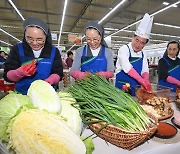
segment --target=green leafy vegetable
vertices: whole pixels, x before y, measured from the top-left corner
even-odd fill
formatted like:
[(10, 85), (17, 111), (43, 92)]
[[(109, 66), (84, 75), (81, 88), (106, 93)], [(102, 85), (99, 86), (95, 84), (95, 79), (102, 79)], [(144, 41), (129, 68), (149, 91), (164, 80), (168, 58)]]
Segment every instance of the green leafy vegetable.
[[(153, 119), (149, 118), (148, 116), (140, 105), (129, 95), (125, 93), (121, 90), (115, 87), (104, 78), (97, 75), (90, 75), (92, 76), (88, 78), (84, 78), (83, 80), (78, 80), (75, 84), (68, 88), (67, 87), (67, 92), (71, 93), (73, 97), (77, 100), (77, 103), (80, 107), (81, 119), (82, 117), (83, 122), (87, 124), (96, 123), (102, 121), (107, 123), (105, 124), (111, 124), (130, 131), (143, 131), (150, 127), (153, 123)], [(91, 120), (95, 118), (96, 120)]]
[(92, 153), (94, 150), (94, 143), (91, 137), (85, 137), (87, 138), (82, 138), (82, 140), (84, 143), (86, 147), (86, 154), (92, 154)]
[(31, 99), (27, 96), (26, 95), (18, 94), (14, 92), (11, 91), (10, 93), (0, 100), (0, 136), (1, 140), (7, 141), (7, 132), (6, 134), (7, 126), (8, 124), (11, 119), (12, 118), (16, 115), (18, 111), (21, 107), (32, 103)]
[(78, 109), (72, 106), (72, 104), (76, 102), (76, 101), (72, 96), (72, 95), (66, 92), (60, 91), (58, 94), (58, 95), (60, 98), (62, 109), (61, 113), (59, 114), (63, 117), (64, 117), (67, 124), (78, 136), (80, 135), (82, 128), (82, 120), (80, 116), (79, 111)]
[(39, 109), (40, 110), (45, 110), (51, 113), (60, 113), (61, 111), (61, 104), (58, 96), (54, 88), (48, 83), (42, 80), (37, 80), (33, 82), (28, 90), (27, 95), (32, 99), (33, 103), (33, 105)]

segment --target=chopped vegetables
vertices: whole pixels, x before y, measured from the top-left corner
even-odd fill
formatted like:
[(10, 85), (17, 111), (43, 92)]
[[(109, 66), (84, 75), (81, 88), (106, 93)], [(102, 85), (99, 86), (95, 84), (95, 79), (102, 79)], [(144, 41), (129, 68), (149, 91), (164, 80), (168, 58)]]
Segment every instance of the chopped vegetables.
[(164, 116), (170, 114), (171, 112), (171, 106), (167, 98), (163, 97), (154, 97), (152, 98), (147, 100), (145, 103), (151, 105), (157, 112), (160, 116)]
[[(77, 104), (81, 107), (80, 111), (83, 122), (87, 124), (95, 123), (101, 121), (105, 122), (108, 124), (112, 124), (116, 126), (120, 127), (126, 130), (135, 131), (143, 131), (150, 127), (151, 124), (153, 124), (153, 120), (149, 117), (148, 116), (140, 105), (129, 95), (118, 89), (112, 84), (108, 82), (105, 78), (95, 75), (91, 75), (91, 77), (87, 78), (82, 79), (84, 80), (79, 80), (73, 85), (67, 89), (68, 93), (69, 91), (77, 101)], [(92, 120), (95, 118), (97, 120)]]

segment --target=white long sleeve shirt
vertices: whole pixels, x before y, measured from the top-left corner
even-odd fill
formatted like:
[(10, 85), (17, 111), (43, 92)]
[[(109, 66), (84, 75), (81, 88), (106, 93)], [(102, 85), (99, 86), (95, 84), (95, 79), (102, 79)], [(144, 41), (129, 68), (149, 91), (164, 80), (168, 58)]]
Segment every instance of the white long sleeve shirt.
[(128, 44), (129, 48), (128, 49), (127, 45), (124, 45), (119, 49), (118, 54), (116, 66), (116, 70), (115, 72), (116, 74), (120, 72), (122, 70), (126, 73), (128, 73), (133, 66), (131, 64), (129, 60), (130, 55), (129, 50), (130, 48), (131, 56), (134, 57), (142, 57), (142, 52), (143, 52), (144, 57), (143, 60), (143, 64), (142, 68), (141, 75), (145, 72), (148, 72), (149, 74), (149, 71), (147, 59), (147, 53), (142, 51), (141, 51), (139, 52), (134, 52), (133, 48), (132, 47), (131, 43)]

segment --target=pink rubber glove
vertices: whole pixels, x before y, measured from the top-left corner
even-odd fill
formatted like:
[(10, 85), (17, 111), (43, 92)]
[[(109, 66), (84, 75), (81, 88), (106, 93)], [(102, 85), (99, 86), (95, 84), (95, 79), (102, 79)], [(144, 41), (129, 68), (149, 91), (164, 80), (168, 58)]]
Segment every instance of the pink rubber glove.
[(152, 92), (152, 87), (150, 82), (148, 81), (150, 80), (146, 80), (141, 83), (141, 84), (144, 88), (146, 91), (151, 92)]
[(46, 79), (44, 80), (47, 82), (51, 85), (53, 85), (58, 84), (58, 83), (60, 80), (60, 76), (56, 74), (52, 74)]
[(144, 72), (142, 75), (142, 76), (144, 79), (149, 81), (149, 73), (148, 72)]
[(128, 75), (135, 79), (136, 80), (143, 86), (145, 90), (150, 91), (152, 91), (151, 85), (149, 81), (150, 80), (146, 80), (142, 78), (134, 68), (131, 68), (129, 72), (128, 71)]
[(112, 78), (114, 74), (112, 73), (114, 72), (108, 71), (106, 72), (97, 72), (96, 74), (106, 78), (107, 79), (111, 78), (111, 76)]
[(152, 91), (152, 87), (149, 79), (149, 73), (148, 72), (144, 72), (142, 75), (142, 76), (146, 81), (148, 83), (144, 83), (147, 84), (148, 91), (151, 92)]
[(85, 77), (89, 77), (90, 75), (90, 73), (86, 72), (82, 72), (78, 70), (74, 70), (71, 72), (71, 76), (76, 79), (83, 79)]
[(23, 78), (23, 77), (28, 76), (32, 76), (36, 71), (36, 66), (37, 60), (33, 60), (31, 63), (27, 64), (24, 65), (15, 70), (11, 70), (7, 72), (7, 78), (12, 81), (16, 82)]
[(180, 86), (180, 81), (175, 78), (171, 76), (168, 76), (166, 80), (167, 80), (167, 82)]

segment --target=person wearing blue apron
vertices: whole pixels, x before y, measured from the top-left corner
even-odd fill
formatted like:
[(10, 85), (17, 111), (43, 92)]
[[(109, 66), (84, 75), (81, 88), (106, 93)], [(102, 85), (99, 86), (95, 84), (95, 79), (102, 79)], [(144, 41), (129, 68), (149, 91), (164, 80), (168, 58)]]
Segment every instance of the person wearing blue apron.
[(179, 42), (175, 40), (173, 40), (168, 43), (167, 48), (164, 54), (163, 58), (160, 59), (158, 65), (158, 74), (159, 80), (158, 85), (163, 86), (165, 86), (171, 88), (171, 91), (174, 92), (175, 92), (177, 87), (180, 87), (180, 59), (178, 57), (179, 52), (180, 48)]
[[(122, 70), (121, 72), (120, 70), (120, 72), (116, 74), (116, 79), (115, 86), (119, 88), (120, 89), (122, 89), (122, 86), (126, 84), (127, 83), (129, 83), (131, 87), (132, 93), (132, 95), (136, 95), (135, 94), (134, 86), (140, 85), (138, 81), (137, 80), (130, 76)], [(133, 67), (137, 72), (139, 74), (141, 74), (143, 62), (144, 55), (142, 51), (142, 57), (133, 57), (131, 56), (131, 52), (128, 45), (126, 46), (128, 47), (130, 56), (129, 57), (129, 61)]]
[(5, 65), (4, 71), (4, 75), (3, 76), (6, 81), (15, 83), (15, 90), (20, 93), (25, 94), (27, 94), (28, 89), (32, 82), (36, 80), (44, 80), (54, 87), (55, 88), (58, 83), (62, 78), (63, 74), (63, 69), (61, 57), (59, 50), (56, 47), (52, 46), (52, 41), (51, 34), (47, 25), (45, 22), (38, 18), (30, 17), (25, 20), (24, 25), (24, 37), (22, 43), (19, 43), (14, 46), (13, 46), (7, 59)]
[(124, 88), (124, 85), (130, 85), (131, 90), (134, 97), (135, 93), (134, 86), (142, 85), (146, 91), (152, 91), (152, 89), (149, 78), (149, 71), (147, 57), (147, 53), (142, 51), (144, 47), (147, 43), (149, 41), (150, 33), (152, 27), (153, 17), (150, 17), (150, 15), (146, 13), (138, 26), (137, 30), (133, 36), (131, 41), (128, 45), (124, 45), (119, 49), (117, 58), (115, 75), (116, 74), (115, 86), (120, 89)]
[(86, 48), (87, 50), (86, 46), (84, 46), (83, 53), (81, 59), (81, 71), (84, 72), (96, 73), (99, 72), (106, 72), (107, 68), (107, 61), (105, 55), (105, 46), (102, 46), (101, 54), (97, 56), (86, 56), (87, 51)]
[[(28, 89), (29, 89), (31, 83), (36, 80), (43, 80), (47, 79), (50, 75), (52, 67), (53, 61), (54, 63), (54, 59), (56, 48), (54, 47), (52, 47), (51, 55), (50, 58), (37, 58), (38, 61), (36, 65), (37, 65), (37, 69), (36, 73), (32, 76), (27, 76), (29, 77), (24, 78), (16, 83), (15, 88), (16, 91), (23, 94), (26, 94)], [(19, 42), (18, 47), (20, 56), (20, 60), (22, 65), (28, 61), (30, 61), (35, 60), (31, 58), (33, 57), (26, 57), (24, 54), (24, 50), (21, 42), (20, 44)]]
[(70, 71), (71, 76), (76, 79), (81, 79), (87, 76), (89, 76), (89, 73), (95, 74), (95, 73), (100, 75), (108, 79), (112, 77), (113, 77), (114, 71), (113, 56), (112, 51), (108, 48), (106, 43), (104, 40), (104, 32), (103, 27), (99, 25), (97, 21), (89, 21), (85, 26), (85, 32), (87, 44), (77, 49), (74, 59), (73, 64)]

